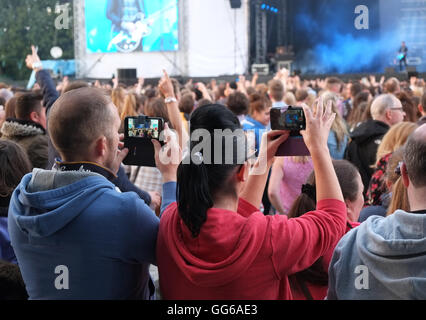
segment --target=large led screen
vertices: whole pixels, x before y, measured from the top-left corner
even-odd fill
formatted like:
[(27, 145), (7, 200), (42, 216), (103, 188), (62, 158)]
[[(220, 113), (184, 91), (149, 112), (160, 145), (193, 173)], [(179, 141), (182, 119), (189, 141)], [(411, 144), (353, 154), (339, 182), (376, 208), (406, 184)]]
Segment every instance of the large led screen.
[(178, 38), (178, 0), (85, 0), (85, 17), (86, 29), (87, 49), (89, 53), (109, 53), (118, 52), (129, 53), (133, 52), (176, 51), (179, 45)]

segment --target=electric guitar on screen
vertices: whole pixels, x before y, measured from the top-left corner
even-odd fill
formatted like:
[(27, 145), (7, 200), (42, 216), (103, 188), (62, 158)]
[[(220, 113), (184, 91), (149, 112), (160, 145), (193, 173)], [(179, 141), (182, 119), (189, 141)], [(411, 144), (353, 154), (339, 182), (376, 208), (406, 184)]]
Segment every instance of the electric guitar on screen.
[(134, 51), (141, 45), (142, 39), (150, 35), (152, 32), (151, 25), (157, 20), (166, 12), (176, 7), (176, 3), (171, 3), (171, 4), (160, 10), (152, 14), (145, 18), (142, 13), (138, 13), (135, 17), (135, 22), (131, 24), (132, 28), (127, 29), (121, 28), (117, 30), (113, 27), (111, 35), (112, 40), (110, 42), (107, 49), (109, 51), (115, 46), (118, 52), (129, 53)]

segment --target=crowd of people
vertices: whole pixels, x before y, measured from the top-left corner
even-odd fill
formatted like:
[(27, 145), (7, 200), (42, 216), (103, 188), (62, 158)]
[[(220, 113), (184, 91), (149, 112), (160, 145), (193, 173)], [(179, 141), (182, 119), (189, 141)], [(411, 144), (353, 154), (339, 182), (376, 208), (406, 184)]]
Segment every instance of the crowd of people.
[[(372, 77), (345, 82), (336, 77), (306, 81), (281, 69), (268, 83), (260, 83), (257, 74), (249, 80), (241, 75), (238, 82), (180, 83), (165, 72), (157, 86), (146, 85), (141, 77), (136, 85), (127, 86), (116, 79), (106, 83), (62, 80), (57, 84), (43, 67), (35, 48), (25, 61), (28, 67), (36, 72), (37, 85), (29, 91), (0, 84), (0, 269), (0, 299), (54, 299), (279, 300), (368, 299), (426, 299), (426, 92), (425, 80), (413, 77), (408, 81)], [(164, 145), (153, 139), (156, 167), (124, 166), (123, 162), (129, 151), (123, 143), (125, 117), (141, 115), (162, 118), (166, 124)], [(270, 108), (286, 109), (290, 106), (303, 107), (307, 129), (301, 132), (310, 156), (276, 157), (277, 149), (291, 136), (289, 131), (272, 131), (270, 127)], [(231, 139), (230, 145), (219, 132), (235, 132), (246, 131), (243, 139)], [(210, 139), (200, 139), (199, 130), (210, 135)]]

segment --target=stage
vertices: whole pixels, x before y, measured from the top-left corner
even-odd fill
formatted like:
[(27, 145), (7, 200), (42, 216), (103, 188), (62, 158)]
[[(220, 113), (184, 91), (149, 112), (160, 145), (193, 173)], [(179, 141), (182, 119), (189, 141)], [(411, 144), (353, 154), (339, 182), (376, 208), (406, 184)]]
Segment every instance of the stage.
[[(136, 69), (136, 76), (151, 79), (160, 77), (164, 68), (173, 76), (185, 79), (206, 79), (217, 77), (233, 79), (238, 74), (252, 75), (252, 64), (260, 64), (269, 68), (266, 78), (275, 73), (282, 65), (308, 79), (336, 75), (341, 78), (361, 78), (367, 74), (383, 74), (387, 68), (399, 69), (397, 54), (401, 41), (406, 41), (409, 49), (407, 63), (415, 72), (426, 72), (426, 30), (421, 23), (426, 17), (426, 2), (422, 0), (370, 0), (367, 5), (360, 6), (357, 0), (330, 0), (326, 1), (306, 0), (302, 1), (282, 0), (242, 0), (240, 8), (232, 9), (230, 0), (169, 0), (145, 1), (147, 18), (154, 20), (149, 34), (144, 37), (137, 50), (131, 51), (127, 47), (117, 50), (118, 44), (112, 40), (113, 19), (108, 15), (108, 0), (91, 1), (87, 0), (74, 0), (76, 77), (84, 79), (110, 79), (120, 69)], [(396, 77), (403, 79), (406, 75), (395, 72)]]

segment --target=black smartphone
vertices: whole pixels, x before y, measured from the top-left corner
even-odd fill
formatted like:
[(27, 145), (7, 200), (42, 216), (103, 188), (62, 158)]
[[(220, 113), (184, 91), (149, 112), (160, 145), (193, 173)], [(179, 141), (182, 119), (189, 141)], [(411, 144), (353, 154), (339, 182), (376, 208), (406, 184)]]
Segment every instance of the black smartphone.
[(271, 130), (285, 130), (290, 131), (290, 137), (278, 149), (276, 156), (309, 156), (310, 152), (306, 146), (300, 132), (301, 131), (306, 129), (306, 120), (303, 108), (290, 106), (287, 108), (272, 108), (270, 113), (271, 123)]
[(133, 165), (140, 166), (155, 167), (155, 152), (154, 147), (151, 141), (153, 139), (157, 140), (161, 143), (161, 134), (164, 129), (164, 119), (156, 117), (136, 116), (138, 117), (129, 117), (125, 118), (125, 132), (124, 147), (129, 149), (129, 153), (123, 162), (126, 165)]
[(287, 108), (272, 108), (270, 113), (271, 119), (271, 130), (286, 130), (294, 132), (299, 132), (306, 129), (306, 120), (303, 108), (290, 106)]

